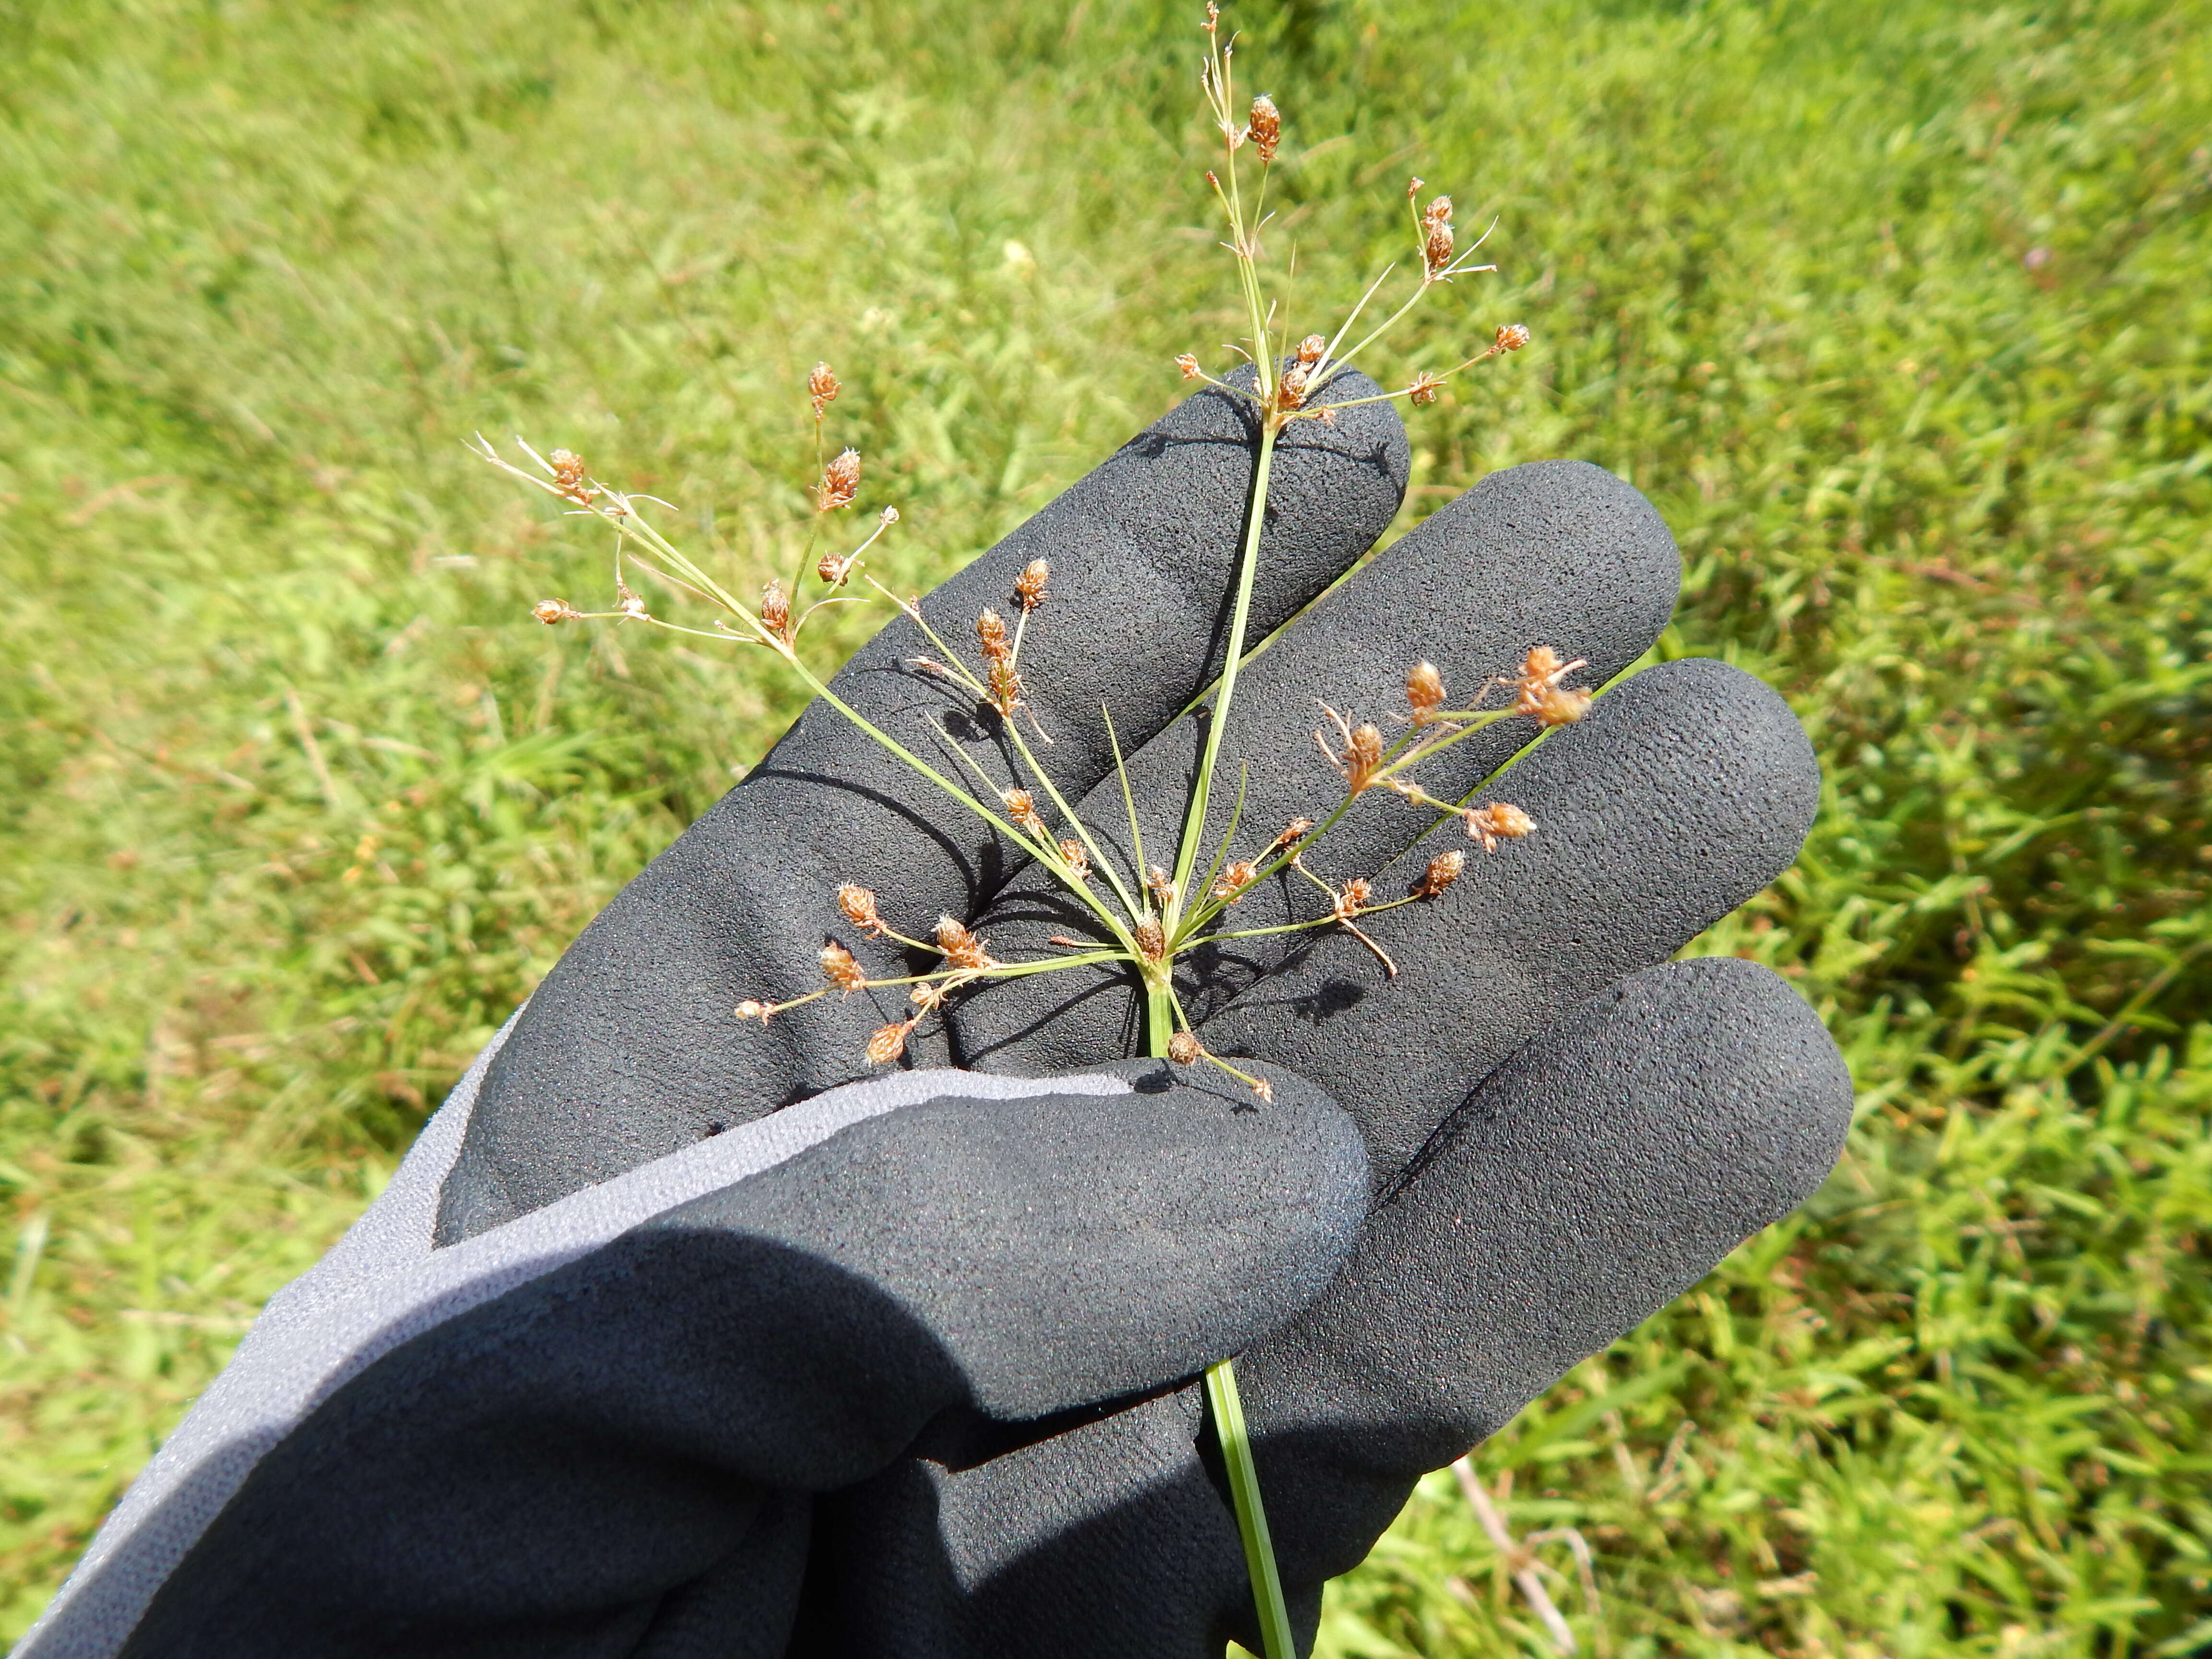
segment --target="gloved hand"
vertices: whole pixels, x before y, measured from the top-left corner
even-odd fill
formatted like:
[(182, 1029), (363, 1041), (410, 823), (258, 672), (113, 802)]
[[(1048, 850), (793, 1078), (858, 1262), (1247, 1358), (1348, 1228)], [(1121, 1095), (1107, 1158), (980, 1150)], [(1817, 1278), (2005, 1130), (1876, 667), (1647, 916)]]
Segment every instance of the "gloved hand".
[[(975, 995), (939, 1052), (988, 1072), (1079, 1073), (1015, 1100), (1010, 1079), (923, 1074), (814, 1099), (860, 1074), (866, 1032), (898, 1012), (861, 994), (740, 1026), (732, 1005), (812, 989), (835, 886), (864, 882), (901, 918), (974, 917), (1002, 955), (1067, 923), (1006, 850), (822, 707), (596, 920), (437, 1121), (367, 1235), (283, 1297), (125, 1507), (27, 1653), (147, 1653), (730, 1654), (792, 1651), (1200, 1653), (1249, 1619), (1233, 1517), (1204, 1462), (1191, 1374), (1237, 1351), (1279, 1549), (1309, 1627), (1320, 1579), (1356, 1562), (1419, 1474), (1462, 1452), (1568, 1366), (1656, 1308), (1819, 1183), (1848, 1118), (1849, 1084), (1819, 1022), (1776, 980), (1735, 962), (1653, 966), (1787, 866), (1810, 818), (1816, 779), (1803, 736), (1771, 693), (1719, 665), (1686, 663), (1638, 675), (1518, 763), (1502, 792), (1536, 817), (1539, 832), (1386, 931), (1397, 981), (1343, 936), (1205, 963), (1191, 999), (1211, 1048), (1257, 1056), (1278, 1090), (1271, 1106), (1156, 1064), (1114, 1067), (1134, 1042), (1127, 988), (1111, 980)], [(1225, 754), (1254, 761), (1250, 824), (1328, 802), (1341, 786), (1303, 759), (1312, 696), (1378, 704), (1416, 656), (1468, 689), (1540, 643), (1589, 657), (1599, 678), (1639, 655), (1672, 609), (1674, 552), (1642, 498), (1595, 468), (1554, 463), (1492, 477), (1346, 582), (1247, 670)], [(1253, 438), (1235, 404), (1213, 392), (1191, 399), (938, 592), (939, 617), (971, 616), (1041, 555), (1055, 573), (1023, 664), (1057, 778), (1073, 796), (1111, 785), (1098, 705), (1113, 709), (1146, 815), (1163, 826), (1179, 804), (1193, 738), (1177, 717), (1216, 672)], [(1253, 637), (1285, 621), (1358, 559), (1393, 514), (1406, 477), (1403, 435), (1385, 405), (1293, 428), (1279, 454)], [(915, 749), (959, 743), (1003, 775), (993, 726), (908, 665), (927, 647), (900, 619), (839, 676), (842, 696)], [(1426, 818), (1382, 808), (1322, 844), (1329, 869), (1402, 882), (1435, 848), (1409, 845)], [(1527, 738), (1510, 720), (1424, 779), (1440, 795)], [(1287, 888), (1238, 907), (1253, 926), (1301, 903)]]

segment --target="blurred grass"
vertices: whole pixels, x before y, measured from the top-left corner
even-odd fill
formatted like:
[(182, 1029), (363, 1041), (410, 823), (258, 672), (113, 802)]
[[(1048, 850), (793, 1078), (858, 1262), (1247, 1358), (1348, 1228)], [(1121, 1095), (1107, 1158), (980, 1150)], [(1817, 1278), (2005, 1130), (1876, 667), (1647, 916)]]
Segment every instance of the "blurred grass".
[[(264, 0), (7, 0), (0, 94), (0, 1175), (15, 1236), (0, 1333), (0, 1633), (27, 1624), (116, 1492), (225, 1356), (246, 1319), (354, 1215), (458, 1069), (609, 893), (724, 787), (793, 711), (784, 691), (656, 641), (529, 624), (530, 599), (602, 592), (602, 550), (461, 455), (468, 433), (523, 430), (680, 505), (687, 535), (744, 580), (783, 562), (808, 442), (798, 379), (822, 355), (847, 374), (841, 428), (904, 514), (901, 567), (924, 586), (1007, 528), (1179, 393), (1167, 358), (1234, 331), (1190, 161), (1188, 8), (1147, 5), (269, 4)], [(1407, 172), (1454, 192), (1465, 226), (1497, 216), (1504, 278), (1435, 312), (1406, 361), (1433, 366), (1467, 333), (1525, 319), (1537, 343), (1416, 422), (1413, 518), (1493, 467), (1580, 454), (1633, 477), (1676, 528), (1690, 580), (1666, 650), (1729, 655), (1787, 690), (1821, 747), (1828, 806), (1797, 869), (1698, 946), (1772, 963), (1821, 1007), (1853, 1060), (1863, 1108), (1847, 1161), (1818, 1201), (1559, 1388), (1476, 1459), (1517, 1532), (1577, 1528), (1595, 1551), (1601, 1615), (1583, 1607), (1564, 1543), (1536, 1552), (1585, 1647), (1606, 1654), (2181, 1655), (2212, 1643), (2212, 1375), (2204, 1231), (2212, 1207), (2208, 639), (2212, 75), (2202, 7), (1546, 3), (1510, 9), (1292, 0), (1240, 16), (1297, 151), (1278, 222), (1315, 305), (1395, 251)], [(1445, 1476), (1330, 1600), (1323, 1648), (1338, 1657), (1552, 1650)]]

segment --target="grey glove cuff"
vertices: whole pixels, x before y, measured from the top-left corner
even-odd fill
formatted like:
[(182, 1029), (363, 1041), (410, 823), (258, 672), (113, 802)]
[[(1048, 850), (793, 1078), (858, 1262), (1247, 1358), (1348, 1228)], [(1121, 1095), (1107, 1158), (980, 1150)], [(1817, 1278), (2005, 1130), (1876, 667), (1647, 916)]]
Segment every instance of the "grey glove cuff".
[(1125, 1079), (1096, 1074), (1033, 1080), (941, 1070), (906, 1072), (836, 1089), (576, 1193), (479, 1237), (439, 1249), (432, 1243), (440, 1192), (458, 1157), (485, 1072), (515, 1024), (511, 1020), (478, 1056), (423, 1132), (384, 1193), (322, 1261), (271, 1299), (230, 1363), (128, 1491), (51, 1606), (15, 1650), (16, 1659), (106, 1659), (120, 1650), (155, 1595), (264, 1456), (346, 1382), (405, 1342), (601, 1248), (646, 1220), (771, 1169), (849, 1126), (943, 1097), (1004, 1101), (1048, 1095), (1117, 1096), (1132, 1092)]

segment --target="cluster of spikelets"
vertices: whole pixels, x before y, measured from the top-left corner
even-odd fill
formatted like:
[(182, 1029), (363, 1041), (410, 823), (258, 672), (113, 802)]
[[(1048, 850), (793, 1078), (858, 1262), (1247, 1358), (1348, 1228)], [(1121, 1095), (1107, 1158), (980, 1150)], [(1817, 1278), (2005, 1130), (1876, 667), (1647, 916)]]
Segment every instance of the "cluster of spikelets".
[[(835, 907), (850, 930), (908, 953), (913, 973), (872, 975), (845, 941), (825, 936), (819, 988), (777, 1001), (746, 999), (735, 1015), (763, 1021), (825, 996), (900, 990), (911, 1011), (877, 1029), (866, 1047), (872, 1063), (897, 1060), (919, 1023), (979, 981), (1121, 963), (1146, 988), (1155, 1051), (1187, 1064), (1205, 1058), (1266, 1094), (1267, 1085), (1203, 1048), (1174, 993), (1172, 966), (1185, 953), (1228, 940), (1333, 927), (1353, 935), (1395, 977), (1399, 968), (1364, 923), (1399, 906), (1440, 900), (1467, 869), (1466, 850), (1439, 852), (1404, 895), (1379, 900), (1371, 878), (1328, 880), (1313, 867), (1321, 842), (1360, 800), (1379, 789), (1443, 821), (1455, 816), (1486, 854), (1536, 830), (1528, 814), (1507, 802), (1477, 807), (1431, 797), (1413, 769), (1498, 720), (1521, 714), (1547, 729), (1581, 719), (1592, 694), (1565, 683), (1583, 664), (1538, 646), (1513, 674), (1486, 681), (1464, 707), (1450, 708), (1438, 669), (1419, 662), (1407, 674), (1404, 733), (1395, 741), (1326, 706), (1314, 740), (1343, 781), (1343, 796), (1318, 818), (1296, 818), (1259, 852), (1237, 856), (1235, 812), (1206, 867), (1207, 799), (1220, 767), (1218, 748), (1240, 664), (1273, 447), (1281, 430), (1301, 419), (1331, 422), (1342, 408), (1393, 398), (1431, 404), (1450, 376), (1527, 344), (1529, 331), (1516, 323), (1496, 328), (1486, 346), (1449, 370), (1420, 372), (1399, 390), (1352, 399), (1325, 397), (1361, 356), (1425, 298), (1458, 276), (1495, 270), (1459, 246), (1449, 196), (1421, 200), (1422, 179), (1408, 185), (1417, 276), (1405, 301), (1358, 340), (1346, 342), (1396, 266), (1376, 276), (1333, 334), (1292, 337), (1263, 295), (1259, 275), (1268, 172), (1283, 146), (1283, 112), (1264, 94), (1237, 112), (1231, 90), (1234, 42), (1221, 40), (1217, 7), (1208, 4), (1201, 87), (1224, 160), (1204, 176), (1225, 215), (1251, 331), (1237, 353), (1249, 374), (1224, 380), (1188, 353), (1176, 360), (1183, 374), (1249, 404), (1256, 413), (1261, 445), (1224, 671), (1174, 868), (1146, 863), (1132, 811), (1129, 867), (1120, 866), (1073, 810), (1036, 753), (1052, 742), (1030, 708), (1021, 660), (1053, 574), (1042, 558), (1019, 572), (1002, 612), (988, 607), (975, 618), (973, 661), (953, 648), (914, 597), (896, 594), (866, 568), (865, 557), (900, 515), (886, 506), (865, 538), (846, 551), (823, 548), (827, 524), (860, 498), (862, 457), (850, 447), (827, 453), (824, 421), (842, 387), (830, 365), (817, 362), (805, 382), (815, 426), (817, 470), (810, 532), (793, 575), (768, 580), (756, 605), (744, 604), (668, 541), (640, 511), (649, 497), (620, 492), (592, 477), (573, 452), (522, 450), (539, 471), (511, 465), (483, 445), (485, 458), (615, 530), (614, 606), (592, 613), (549, 598), (532, 614), (548, 624), (589, 619), (641, 623), (772, 650), (819, 696), (1053, 875), (1091, 913), (1095, 939), (1054, 938), (1057, 955), (1001, 961), (969, 925), (949, 915), (913, 934), (892, 927), (875, 891), (851, 884), (836, 890)], [(957, 692), (1008, 737), (1024, 778), (1003, 784), (949, 738), (943, 751), (971, 778), (957, 781), (844, 705), (796, 650), (808, 620), (827, 605), (867, 602), (857, 582), (910, 617), (933, 648), (910, 665)], [(1309, 920), (1243, 931), (1224, 926), (1227, 911), (1275, 877), (1312, 884), (1321, 895)], [(635, 571), (720, 611), (701, 629), (658, 616), (629, 580)], [(1247, 150), (1259, 167), (1249, 207), (1237, 157)], [(802, 580), (811, 571), (821, 590), (809, 599)]]

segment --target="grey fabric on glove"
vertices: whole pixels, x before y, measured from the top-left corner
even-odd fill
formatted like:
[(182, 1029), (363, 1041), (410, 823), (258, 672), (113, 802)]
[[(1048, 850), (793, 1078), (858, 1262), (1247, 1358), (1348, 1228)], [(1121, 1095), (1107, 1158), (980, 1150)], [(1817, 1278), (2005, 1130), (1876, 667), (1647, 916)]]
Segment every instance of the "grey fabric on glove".
[(319, 1267), (271, 1302), (231, 1366), (163, 1448), (20, 1652), (27, 1659), (375, 1654), (722, 1656), (781, 1651), (805, 1559), (809, 1494), (872, 1475), (948, 1409), (1023, 1418), (1175, 1380), (1253, 1340), (1313, 1296), (1344, 1256), (1363, 1212), (1364, 1156), (1343, 1113), (1285, 1073), (1274, 1113), (1252, 1114), (1240, 1093), (1188, 1086), (1143, 1060), (1045, 1083), (917, 1071), (836, 1091), (635, 1171), (449, 1250), (431, 1248), (435, 1200), (466, 1131), (484, 1063), (473, 1069), (379, 1201)]
[[(1818, 799), (1811, 750), (1778, 697), (1723, 664), (1681, 660), (1624, 678), (1489, 787), (1537, 818), (1538, 833), (1471, 866), (1450, 895), (1377, 921), (1398, 977), (1341, 930), (1230, 944), (1190, 962), (1179, 984), (1206, 1042), (1276, 1080), (1271, 1104), (1212, 1074), (1139, 1062), (1136, 1001), (1125, 976), (1067, 973), (979, 989), (914, 1052), (972, 1068), (919, 1086), (982, 1098), (913, 1102), (680, 1200), (356, 1364), (270, 1442), (158, 1588), (131, 1651), (288, 1654), (995, 1656), (1019, 1651), (1183, 1659), (1255, 1638), (1237, 1533), (1190, 1378), (1237, 1351), (1279, 1550), (1309, 1638), (1322, 1579), (1358, 1560), (1419, 1474), (1470, 1447), (1570, 1365), (1645, 1317), (1820, 1184), (1849, 1121), (1850, 1082), (1818, 1018), (1763, 968), (1667, 958), (1789, 865)], [(892, 993), (829, 998), (759, 1027), (731, 1018), (734, 1002), (812, 990), (838, 884), (867, 884), (902, 923), (954, 913), (1012, 957), (1085, 921), (992, 835), (820, 706), (586, 930), (484, 1064), (481, 1092), (419, 1210), (410, 1273), (489, 1248), (636, 1181), (848, 1099), (868, 1030), (905, 1011)], [(1616, 677), (1650, 647), (1672, 611), (1679, 572), (1671, 538), (1632, 487), (1583, 463), (1545, 462), (1494, 475), (1342, 581), (1398, 507), (1407, 453), (1395, 414), (1371, 404), (1291, 432), (1277, 459), (1254, 638), (1311, 607), (1245, 668), (1223, 755), (1251, 764), (1239, 853), (1342, 793), (1310, 739), (1317, 701), (1381, 715), (1416, 658), (1437, 661), (1459, 701), (1542, 643)], [(926, 602), (942, 628), (960, 628), (1038, 556), (1054, 568), (1022, 661), (1055, 776), (1107, 840), (1124, 831), (1098, 705), (1115, 714), (1148, 846), (1172, 847), (1206, 717), (1186, 713), (1218, 668), (1255, 434), (1237, 404), (1210, 391), (1175, 410)], [(994, 720), (911, 665), (928, 646), (899, 619), (837, 676), (838, 695), (947, 772), (955, 745), (995, 778), (1018, 783)], [(1317, 867), (1395, 892), (1461, 831), (1394, 800), (1367, 805), (1315, 853)], [(1432, 793), (1457, 799), (1534, 735), (1516, 718), (1422, 769)], [(1286, 876), (1245, 895), (1225, 927), (1312, 916), (1321, 896)], [(873, 973), (912, 971), (891, 946), (843, 937)]]

